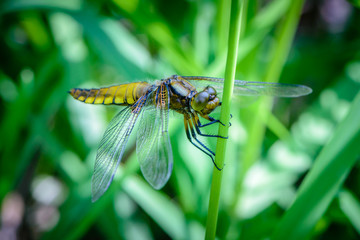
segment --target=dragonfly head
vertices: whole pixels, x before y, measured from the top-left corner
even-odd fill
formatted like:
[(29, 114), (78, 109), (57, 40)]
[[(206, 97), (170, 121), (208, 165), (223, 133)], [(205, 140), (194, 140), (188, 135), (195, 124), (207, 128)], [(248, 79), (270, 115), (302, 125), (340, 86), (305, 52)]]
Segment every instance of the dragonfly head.
[(196, 111), (202, 114), (203, 115), (207, 115), (211, 113), (220, 103), (220, 101), (218, 97), (217, 98), (217, 93), (215, 89), (213, 87), (209, 86), (202, 91), (195, 94), (191, 101), (191, 107)]

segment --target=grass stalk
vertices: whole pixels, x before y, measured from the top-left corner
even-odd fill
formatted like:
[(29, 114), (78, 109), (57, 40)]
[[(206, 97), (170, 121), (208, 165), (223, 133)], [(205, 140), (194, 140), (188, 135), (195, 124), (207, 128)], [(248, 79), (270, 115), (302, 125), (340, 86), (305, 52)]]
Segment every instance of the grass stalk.
[[(238, 45), (241, 29), (241, 16), (243, 9), (243, 5), (241, 4), (241, 0), (232, 0), (231, 5), (230, 23), (228, 45), (228, 50), (225, 74), (224, 90), (223, 94), (221, 112), (220, 117), (220, 121), (228, 124), (230, 116), (230, 106), (233, 89), (236, 68)], [(221, 190), (222, 174), (223, 171), (219, 171), (214, 166), (213, 172), (210, 196), (206, 229), (205, 239), (215, 239), (219, 205), (220, 194)], [(227, 139), (218, 138), (216, 150), (215, 162), (221, 169), (224, 165)], [(223, 126), (219, 123), (219, 129), (218, 136), (228, 136), (228, 125)]]

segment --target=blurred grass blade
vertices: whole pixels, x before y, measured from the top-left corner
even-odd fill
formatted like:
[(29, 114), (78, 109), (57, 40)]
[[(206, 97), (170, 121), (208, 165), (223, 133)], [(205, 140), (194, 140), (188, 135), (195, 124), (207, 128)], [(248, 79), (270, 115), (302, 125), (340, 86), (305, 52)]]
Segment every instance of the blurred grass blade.
[(164, 56), (178, 73), (184, 73), (187, 75), (195, 75), (204, 70), (201, 67), (195, 59), (196, 59), (193, 47), (184, 41), (183, 40), (181, 45), (174, 35), (172, 28), (168, 24), (166, 20), (152, 7), (150, 2), (145, 2), (141, 4), (134, 4), (130, 7), (126, 1), (117, 0), (113, 0), (114, 5), (132, 20), (134, 24), (140, 27), (144, 33), (155, 42), (157, 43), (160, 49), (160, 54)]
[[(238, 56), (237, 61), (239, 62), (245, 58), (255, 47), (262, 43), (264, 39), (274, 26), (284, 15), (291, 5), (289, 1), (283, 0), (276, 0), (268, 3), (267, 6), (262, 9), (249, 24), (246, 30), (246, 35), (240, 39), (239, 45), (242, 47), (238, 49)], [(223, 71), (226, 62), (225, 57), (226, 52), (222, 51), (221, 48), (218, 51), (218, 56), (212, 64), (208, 66), (206, 72), (212, 73), (209, 75), (219, 75)], [(221, 38), (221, 42), (219, 40), (219, 44), (225, 41)], [(223, 25), (227, 25), (224, 22)]]
[(275, 1), (272, 1), (267, 4), (267, 6), (262, 9), (251, 22), (250, 24), (249, 24), (251, 28), (258, 29), (263, 29), (272, 27), (275, 24), (279, 21), (281, 17), (285, 14), (289, 7), (291, 3), (290, 1), (284, 0), (279, 0)]
[(229, 19), (228, 15), (230, 14), (229, 9), (230, 11), (230, 6), (231, 2), (229, 1), (216, 1), (216, 9), (217, 9), (215, 25), (215, 31), (217, 40), (216, 49), (216, 56), (215, 61), (222, 59), (224, 59), (220, 56), (225, 56), (227, 47), (227, 43), (229, 24)]
[(133, 198), (136, 203), (140, 205), (149, 216), (153, 218), (156, 223), (173, 239), (189, 239), (186, 235), (186, 224), (185, 217), (180, 208), (176, 205), (164, 194), (151, 188), (151, 186), (146, 182), (141, 180), (137, 177), (133, 176), (129, 176), (124, 182), (122, 186), (124, 191), (132, 198)]
[(351, 223), (356, 230), (359, 235), (360, 233), (360, 203), (358, 199), (350, 192), (346, 190), (342, 191), (341, 191), (339, 195), (339, 199), (340, 207)]
[(286, 213), (278, 226), (275, 230), (272, 239), (304, 239), (314, 227), (317, 222), (324, 213), (345, 179), (351, 169), (355, 163), (360, 153), (359, 145), (360, 139), (360, 94), (359, 92), (354, 101), (346, 118), (340, 123), (329, 142), (323, 149), (316, 160), (314, 166), (305, 179), (299, 190), (298, 195), (294, 203)]
[(9, 0), (4, 3), (4, 4), (0, 10), (0, 15), (14, 11), (19, 11), (29, 9), (37, 9), (41, 8), (50, 9), (56, 9), (69, 10), (76, 11), (81, 9), (83, 4), (83, 0), (65, 0), (59, 1), (37, 0)]
[[(96, 50), (98, 55), (102, 57), (104, 61), (110, 64), (115, 67), (122, 77), (128, 81), (134, 79), (143, 79), (147, 76), (141, 68), (144, 64), (143, 61), (139, 61), (136, 63), (124, 55), (122, 55), (126, 52), (119, 50), (118, 40), (121, 36), (119, 35), (124, 35), (124, 38), (129, 38), (127, 31), (123, 31), (122, 27), (104, 19), (95, 18), (90, 15), (86, 14), (74, 14), (73, 17), (80, 23), (83, 28), (85, 33), (89, 39), (89, 43), (93, 50)], [(135, 48), (136, 44), (135, 42), (131, 44), (134, 47), (127, 47), (127, 52), (137, 48), (137, 52), (132, 51), (133, 56), (139, 55), (139, 52), (141, 52), (141, 47)], [(111, 30), (118, 33), (109, 34)], [(136, 40), (133, 38), (134, 42)]]

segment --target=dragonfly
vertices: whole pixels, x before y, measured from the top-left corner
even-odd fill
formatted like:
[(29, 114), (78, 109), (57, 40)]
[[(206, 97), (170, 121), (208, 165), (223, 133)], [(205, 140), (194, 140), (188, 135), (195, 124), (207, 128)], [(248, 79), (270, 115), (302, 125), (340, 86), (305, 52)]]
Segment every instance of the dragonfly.
[[(155, 189), (161, 189), (169, 180), (173, 166), (173, 155), (168, 131), (169, 125), (169, 114), (171, 110), (183, 115), (186, 136), (190, 143), (210, 157), (216, 168), (220, 169), (214, 161), (215, 153), (200, 140), (197, 136), (225, 138), (221, 136), (205, 134), (200, 130), (205, 127), (217, 123), (225, 125), (209, 115), (216, 109), (221, 106), (224, 79), (220, 78), (197, 76), (184, 76), (174, 75), (151, 83), (143, 81), (93, 89), (73, 88), (69, 92), (73, 98), (84, 103), (110, 105), (125, 106), (110, 122), (98, 147), (92, 179), (92, 198), (93, 202), (100, 198), (109, 187), (115, 175), (117, 169), (123, 157), (126, 145), (135, 125), (139, 119), (136, 141), (136, 152), (142, 174), (149, 184)], [(312, 89), (303, 85), (277, 83), (255, 82), (235, 80), (234, 95), (247, 96), (300, 97), (311, 93)], [(207, 123), (201, 123), (200, 118), (206, 119)]]

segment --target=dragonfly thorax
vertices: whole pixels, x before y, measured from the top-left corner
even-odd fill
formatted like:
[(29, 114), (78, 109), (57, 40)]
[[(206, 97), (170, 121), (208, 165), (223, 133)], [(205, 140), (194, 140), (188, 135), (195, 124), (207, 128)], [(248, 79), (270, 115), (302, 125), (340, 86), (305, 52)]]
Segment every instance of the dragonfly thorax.
[(220, 100), (218, 99), (216, 90), (213, 87), (209, 86), (202, 91), (195, 94), (194, 96), (191, 100), (191, 107), (196, 111), (202, 114), (203, 115), (207, 115), (211, 113), (220, 103)]

